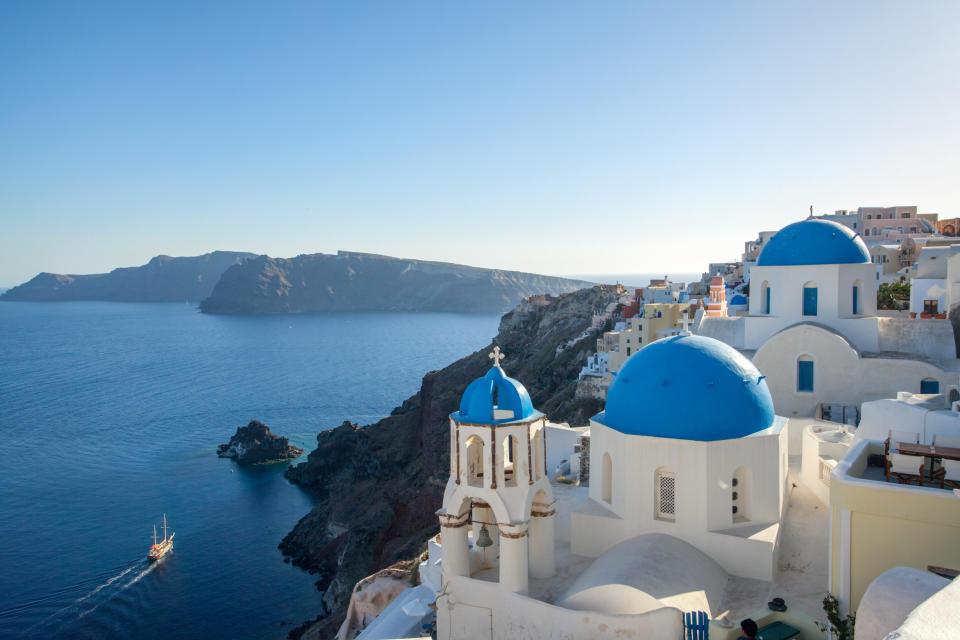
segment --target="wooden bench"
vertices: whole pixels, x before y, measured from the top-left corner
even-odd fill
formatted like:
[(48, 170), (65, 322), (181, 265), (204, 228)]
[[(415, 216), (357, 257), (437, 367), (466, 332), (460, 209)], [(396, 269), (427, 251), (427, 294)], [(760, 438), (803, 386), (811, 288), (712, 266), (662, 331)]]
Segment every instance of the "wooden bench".
[(799, 638), (800, 631), (782, 622), (778, 621), (760, 628), (758, 631), (758, 640), (787, 640), (793, 638)]

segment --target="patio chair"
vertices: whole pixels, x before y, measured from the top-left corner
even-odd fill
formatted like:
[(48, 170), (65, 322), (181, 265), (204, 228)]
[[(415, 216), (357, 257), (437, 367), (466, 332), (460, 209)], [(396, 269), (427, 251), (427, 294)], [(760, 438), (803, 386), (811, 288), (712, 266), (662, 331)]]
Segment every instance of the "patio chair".
[(887, 455), (886, 472), (886, 478), (889, 483), (892, 475), (901, 484), (910, 484), (915, 481), (918, 481), (920, 486), (923, 486), (924, 476), (923, 470), (924, 464), (924, 457), (894, 453)]
[(888, 437), (885, 443), (885, 455), (892, 453), (898, 453), (897, 442), (919, 443), (919, 433), (911, 431), (904, 431), (892, 429), (888, 431)]
[(933, 438), (932, 445), (935, 447), (941, 447), (960, 448), (960, 437), (952, 436), (947, 436), (939, 434), (935, 434)]
[(941, 460), (941, 467), (932, 473), (934, 480), (939, 479), (941, 489), (947, 486), (954, 489), (960, 489), (960, 461), (948, 460)]

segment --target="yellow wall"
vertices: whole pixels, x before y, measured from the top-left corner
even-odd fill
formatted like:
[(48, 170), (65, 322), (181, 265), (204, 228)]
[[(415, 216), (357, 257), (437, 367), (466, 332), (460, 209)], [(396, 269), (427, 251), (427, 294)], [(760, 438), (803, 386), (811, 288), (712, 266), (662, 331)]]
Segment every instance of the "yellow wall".
[[(843, 564), (842, 517), (844, 508), (850, 511), (850, 607), (855, 610), (870, 583), (883, 572), (896, 566), (906, 566), (925, 571), (930, 564), (960, 570), (960, 500), (951, 491), (931, 488), (906, 487), (894, 484), (832, 476), (830, 497), (832, 516), (831, 551), (831, 592), (841, 597)], [(863, 456), (877, 452), (873, 446), (863, 451)], [(854, 464), (853, 475), (858, 471)]]

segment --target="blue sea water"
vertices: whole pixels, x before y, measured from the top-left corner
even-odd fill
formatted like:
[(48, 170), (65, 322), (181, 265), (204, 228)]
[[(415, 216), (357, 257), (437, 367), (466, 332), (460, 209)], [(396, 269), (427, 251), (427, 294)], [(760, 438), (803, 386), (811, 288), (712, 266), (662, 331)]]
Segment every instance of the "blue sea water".
[[(318, 432), (349, 420), (365, 424), (375, 421), (418, 390), (421, 377), (489, 343), (500, 319), (495, 315), (360, 313), (271, 316), (209, 316), (186, 304), (0, 303), (0, 638), (284, 638), (292, 625), (319, 614), (321, 598), (310, 575), (284, 562), (276, 544), (312, 506), (310, 495), (283, 479), (284, 464), (245, 469), (215, 455), (216, 444), (227, 441), (237, 427), (257, 418), (309, 452)], [(153, 527), (165, 512), (176, 535), (174, 551), (153, 566), (144, 562)]]

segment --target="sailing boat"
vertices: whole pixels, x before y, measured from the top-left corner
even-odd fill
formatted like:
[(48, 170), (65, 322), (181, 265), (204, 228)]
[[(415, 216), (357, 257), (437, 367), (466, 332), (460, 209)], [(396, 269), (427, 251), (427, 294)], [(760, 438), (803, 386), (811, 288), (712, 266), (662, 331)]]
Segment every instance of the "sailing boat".
[(173, 547), (173, 540), (175, 533), (170, 533), (169, 538), (167, 534), (167, 523), (165, 513), (163, 519), (163, 529), (164, 535), (162, 540), (158, 542), (157, 537), (156, 525), (154, 525), (153, 538), (153, 544), (150, 548), (147, 557), (150, 562), (155, 561), (163, 557)]

